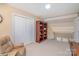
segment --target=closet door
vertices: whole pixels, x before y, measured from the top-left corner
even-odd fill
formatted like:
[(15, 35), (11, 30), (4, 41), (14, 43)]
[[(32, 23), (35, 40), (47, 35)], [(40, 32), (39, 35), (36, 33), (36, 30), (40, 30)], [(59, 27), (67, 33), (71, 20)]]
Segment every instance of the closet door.
[(16, 16), (14, 16), (13, 26), (14, 24), (13, 30), (15, 41), (15, 43), (23, 43), (27, 44), (33, 42), (34, 41), (33, 37), (34, 39), (34, 25), (32, 24), (34, 24), (32, 19), (24, 17)]
[(34, 20), (30, 18), (31, 19), (27, 18), (26, 17), (26, 22), (25, 26), (26, 28), (25, 29), (27, 38), (27, 42), (30, 43), (35, 41), (34, 38), (35, 34), (34, 33), (35, 29)]

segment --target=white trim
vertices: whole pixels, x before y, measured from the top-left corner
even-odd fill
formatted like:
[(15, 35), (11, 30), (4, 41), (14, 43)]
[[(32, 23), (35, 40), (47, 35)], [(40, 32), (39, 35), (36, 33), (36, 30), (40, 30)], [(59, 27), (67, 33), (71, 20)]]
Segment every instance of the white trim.
[(74, 18), (78, 17), (78, 14), (70, 14), (72, 15), (68, 15), (55, 17), (45, 19), (45, 21), (54, 20), (58, 20), (61, 19), (59, 20), (64, 19)]
[(12, 13), (12, 15), (18, 16), (26, 18), (30, 19), (28, 18), (32, 19), (35, 17), (29, 16), (22, 15), (18, 13)]

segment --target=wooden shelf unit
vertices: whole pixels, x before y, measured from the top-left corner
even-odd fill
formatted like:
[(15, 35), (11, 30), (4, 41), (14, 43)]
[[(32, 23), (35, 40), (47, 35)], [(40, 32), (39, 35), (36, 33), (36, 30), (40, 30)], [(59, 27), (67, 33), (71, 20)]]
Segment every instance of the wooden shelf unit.
[(40, 43), (42, 41), (46, 39), (47, 39), (47, 23), (46, 23), (42, 21), (36, 21), (36, 42)]

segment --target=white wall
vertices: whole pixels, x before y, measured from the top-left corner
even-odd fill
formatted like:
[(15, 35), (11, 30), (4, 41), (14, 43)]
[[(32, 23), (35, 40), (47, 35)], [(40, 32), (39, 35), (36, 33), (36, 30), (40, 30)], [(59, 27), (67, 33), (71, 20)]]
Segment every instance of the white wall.
[(75, 19), (74, 24), (74, 40), (75, 42), (79, 42), (79, 17)]
[[(58, 16), (58, 17), (51, 17), (51, 18), (47, 18), (47, 19), (45, 19), (46, 22), (48, 22), (49, 27), (48, 27), (48, 37), (49, 39), (55, 39), (55, 37), (56, 35), (60, 35), (61, 37), (62, 35), (60, 35), (61, 33), (63, 33), (63, 35), (68, 37), (68, 36), (71, 37), (70, 40), (73, 40), (74, 39), (74, 20), (76, 17), (78, 17), (78, 14), (62, 15), (62, 16)], [(78, 33), (75, 34), (75, 36), (77, 36), (78, 37)], [(58, 33), (55, 35), (55, 33)], [(59, 33), (59, 34), (58, 34)], [(65, 33), (66, 33), (66, 34)], [(71, 36), (72, 36), (72, 37)]]
[(50, 25), (49, 24), (48, 22), (48, 39), (54, 39), (54, 33)]

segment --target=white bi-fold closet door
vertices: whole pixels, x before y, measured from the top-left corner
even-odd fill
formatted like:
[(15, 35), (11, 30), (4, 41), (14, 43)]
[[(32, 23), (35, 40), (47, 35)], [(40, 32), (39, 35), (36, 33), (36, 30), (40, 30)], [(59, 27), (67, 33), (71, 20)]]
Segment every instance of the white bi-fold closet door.
[(34, 23), (34, 19), (32, 18), (30, 18), (19, 16), (14, 15), (13, 18), (13, 35), (15, 40), (13, 41), (16, 43), (23, 43), (27, 44), (33, 42), (34, 40), (34, 26), (35, 28)]

